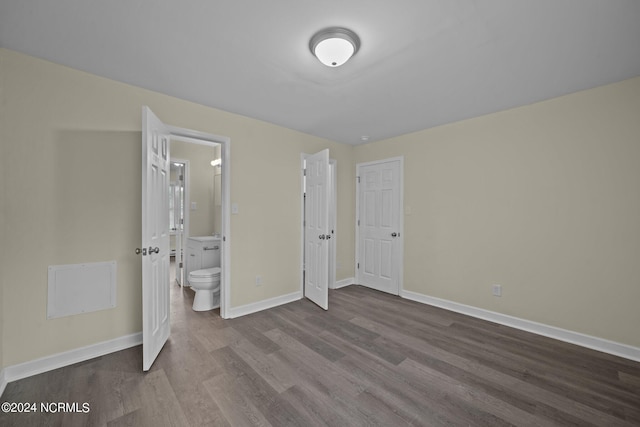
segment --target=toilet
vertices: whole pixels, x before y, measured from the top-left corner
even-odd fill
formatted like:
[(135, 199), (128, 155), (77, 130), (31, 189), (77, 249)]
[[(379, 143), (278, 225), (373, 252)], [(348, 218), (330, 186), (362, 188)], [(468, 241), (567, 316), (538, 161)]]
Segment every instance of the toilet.
[(192, 307), (194, 311), (206, 311), (211, 310), (220, 306), (221, 250), (221, 240), (219, 236), (196, 236), (187, 238), (186, 268), (187, 280), (188, 284), (195, 292), (194, 302)]
[(194, 302), (192, 307), (194, 311), (206, 311), (211, 310), (219, 306), (220, 275), (221, 269), (218, 267), (214, 267), (191, 271), (188, 276), (189, 283), (195, 292)]

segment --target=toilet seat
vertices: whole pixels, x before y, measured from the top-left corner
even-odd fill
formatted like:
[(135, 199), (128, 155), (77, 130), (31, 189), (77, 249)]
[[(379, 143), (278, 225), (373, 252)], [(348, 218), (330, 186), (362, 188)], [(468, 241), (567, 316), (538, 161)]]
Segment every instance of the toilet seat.
[(209, 279), (219, 277), (221, 272), (221, 268), (217, 267), (212, 267), (214, 268), (209, 268), (205, 269), (195, 270), (189, 273), (190, 278), (203, 279)]

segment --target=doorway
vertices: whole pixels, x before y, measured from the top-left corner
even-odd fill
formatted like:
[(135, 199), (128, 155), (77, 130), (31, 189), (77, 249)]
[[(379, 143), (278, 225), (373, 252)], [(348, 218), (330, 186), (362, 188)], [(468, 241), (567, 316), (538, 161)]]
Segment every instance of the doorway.
[[(169, 215), (171, 235), (171, 251), (176, 280), (181, 286), (188, 285), (188, 272), (194, 269), (189, 265), (195, 262), (194, 253), (189, 254), (190, 242), (193, 243), (192, 239), (220, 238), (222, 234), (221, 223), (222, 212), (221, 193), (221, 152), (220, 145), (215, 143), (195, 143), (192, 139), (184, 140), (172, 136), (170, 141), (171, 165), (169, 208)], [(205, 265), (210, 268), (215, 265)]]
[(402, 287), (403, 245), (404, 238), (402, 209), (403, 203), (403, 157), (398, 157), (372, 162), (356, 164), (357, 183), (356, 196), (356, 277), (358, 284), (399, 296)]
[[(228, 246), (229, 234), (228, 230), (229, 218), (229, 210), (228, 162), (225, 164), (225, 157), (228, 158), (229, 150), (224, 144), (225, 138), (200, 132), (168, 126), (171, 131), (171, 159), (177, 163), (183, 161), (185, 165), (184, 230), (182, 237), (183, 263), (182, 268), (183, 282), (187, 283), (186, 273), (189, 261), (186, 254), (187, 242), (190, 237), (213, 236), (219, 236), (221, 241), (221, 255), (220, 266), (222, 270), (220, 292), (220, 316), (225, 318), (229, 305), (228, 277), (230, 268)], [(178, 259), (176, 255), (176, 277), (179, 269)]]

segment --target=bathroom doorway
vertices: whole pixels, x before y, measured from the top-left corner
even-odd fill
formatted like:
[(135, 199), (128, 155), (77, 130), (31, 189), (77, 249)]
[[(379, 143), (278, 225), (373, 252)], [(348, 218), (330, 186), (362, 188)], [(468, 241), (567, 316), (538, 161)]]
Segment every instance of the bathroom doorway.
[(170, 142), (171, 164), (171, 170), (169, 194), (169, 216), (171, 235), (172, 272), (175, 277), (175, 281), (181, 286), (189, 286), (187, 275), (189, 270), (188, 243), (190, 238), (198, 238), (208, 236), (222, 236), (222, 226), (221, 145), (213, 142), (179, 138), (172, 136)]

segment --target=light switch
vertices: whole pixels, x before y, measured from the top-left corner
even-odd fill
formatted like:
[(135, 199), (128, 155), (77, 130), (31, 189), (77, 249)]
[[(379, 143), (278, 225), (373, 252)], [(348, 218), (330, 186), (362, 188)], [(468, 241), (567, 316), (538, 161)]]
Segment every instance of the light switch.
[(191, 210), (194, 210), (194, 212), (197, 208), (197, 202), (191, 202)]
[(231, 212), (233, 214), (238, 214), (239, 210), (238, 208), (238, 204), (236, 203), (232, 203)]

